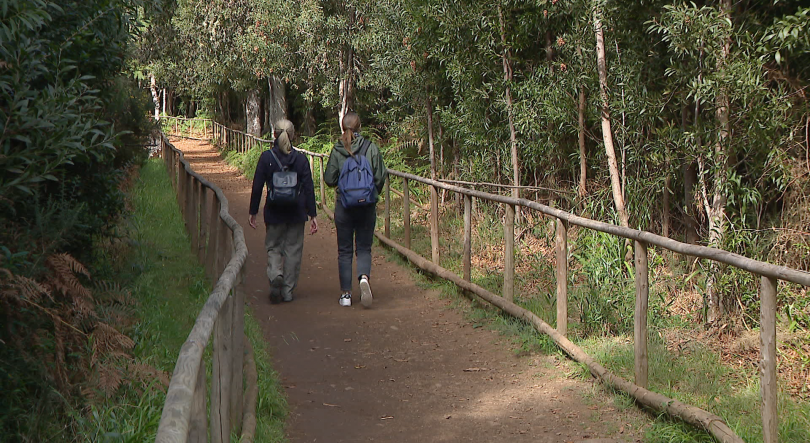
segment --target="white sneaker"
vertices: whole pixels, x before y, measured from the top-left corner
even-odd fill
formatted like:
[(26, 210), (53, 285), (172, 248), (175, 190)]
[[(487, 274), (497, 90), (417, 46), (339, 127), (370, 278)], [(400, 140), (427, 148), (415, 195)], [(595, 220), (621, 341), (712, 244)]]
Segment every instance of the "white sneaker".
[(360, 283), (359, 283), (361, 291), (361, 303), (364, 307), (368, 308), (372, 305), (373, 299), (372, 293), (367, 276), (363, 275), (360, 279)]
[(343, 294), (342, 294), (339, 300), (339, 302), (340, 306), (345, 307), (351, 307), (351, 294), (349, 293), (345, 293)]

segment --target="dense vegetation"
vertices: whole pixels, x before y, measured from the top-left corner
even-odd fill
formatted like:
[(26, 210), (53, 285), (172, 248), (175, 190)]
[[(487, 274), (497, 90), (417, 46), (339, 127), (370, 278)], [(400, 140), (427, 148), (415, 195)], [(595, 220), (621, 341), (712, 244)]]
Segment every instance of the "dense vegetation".
[(121, 318), (132, 309), (129, 293), (113, 282), (102, 282), (107, 276), (103, 267), (89, 265), (103, 262), (95, 245), (120, 236), (116, 229), (125, 210), (125, 189), (128, 168), (146, 159), (145, 141), (153, 126), (148, 120), (148, 94), (139, 89), (128, 65), (137, 4), (128, 0), (4, 0), (0, 2), (0, 326), (0, 434), (10, 442), (31, 438), (37, 442), (55, 436), (70, 438), (62, 425), (66, 412), (83, 408), (92, 399), (121, 383), (114, 365), (106, 365), (108, 356), (127, 352), (135, 343), (119, 331)]
[[(267, 131), (274, 119), (287, 114), (309, 135), (320, 129), (334, 133), (338, 116), (350, 108), (362, 113), (368, 128), (423, 167), (443, 178), (550, 188), (558, 192), (519, 191), (525, 195), (591, 216), (808, 270), (806, 213), (808, 104), (806, 90), (810, 64), (809, 9), (798, 1), (750, 2), (609, 2), (598, 0), (469, 1), (419, 0), (308, 0), (297, 2), (270, 0), (188, 1), (175, 3), (172, 11), (153, 23), (154, 43), (162, 49), (145, 61), (164, 92), (166, 111), (211, 115), (256, 134)], [(756, 285), (738, 285), (728, 269), (706, 264), (705, 299), (695, 317), (711, 323), (741, 306), (756, 318)], [(795, 327), (808, 328), (808, 302), (787, 295)]]

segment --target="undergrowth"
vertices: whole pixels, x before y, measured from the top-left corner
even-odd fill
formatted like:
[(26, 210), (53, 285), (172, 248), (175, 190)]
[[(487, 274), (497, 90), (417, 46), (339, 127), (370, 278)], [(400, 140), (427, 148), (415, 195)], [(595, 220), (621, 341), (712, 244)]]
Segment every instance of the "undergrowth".
[[(202, 267), (192, 253), (171, 185), (161, 160), (146, 162), (130, 195), (131, 214), (120, 226), (123, 237), (97, 242), (90, 271), (67, 255), (51, 256), (47, 265), (57, 273), (40, 282), (16, 277), (7, 270), (0, 281), (4, 301), (14, 300), (24, 309), (47, 309), (54, 321), (52, 326), (47, 325), (35, 335), (55, 344), (34, 344), (36, 356), (50, 349), (56, 354), (52, 358), (45, 354), (44, 384), (37, 385), (24, 381), (20, 372), (9, 371), (16, 360), (5, 359), (0, 368), (0, 379), (5, 387), (0, 415), (5, 432), (2, 441), (109, 442), (154, 442), (170, 376), (179, 351), (211, 289)], [(246, 333), (254, 348), (259, 378), (256, 442), (284, 442), (283, 425), (286, 415), (286, 403), (257, 324), (249, 314), (246, 319)], [(54, 297), (72, 297), (74, 308), (58, 315), (53, 304)]]

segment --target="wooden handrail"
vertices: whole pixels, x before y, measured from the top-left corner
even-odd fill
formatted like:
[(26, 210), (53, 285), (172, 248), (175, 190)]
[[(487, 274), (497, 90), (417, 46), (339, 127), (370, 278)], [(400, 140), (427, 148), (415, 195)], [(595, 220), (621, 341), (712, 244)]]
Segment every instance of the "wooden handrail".
[(451, 185), (437, 181), (407, 173), (389, 169), (389, 175), (405, 178), (442, 189), (485, 200), (533, 209), (546, 215), (565, 220), (571, 224), (633, 240), (655, 245), (682, 254), (716, 261), (727, 264), (758, 274), (804, 285), (810, 287), (810, 273), (778, 265), (771, 264), (719, 249), (698, 245), (687, 244), (645, 231), (628, 228), (582, 217), (526, 199), (519, 199)]
[[(763, 435), (765, 443), (776, 443), (778, 430), (776, 356), (775, 342), (776, 290), (779, 279), (810, 287), (810, 273), (753, 259), (720, 249), (684, 243), (648, 232), (624, 227), (582, 217), (526, 199), (508, 197), (453, 185), (447, 180), (434, 180), (388, 168), (389, 177), (402, 178), (404, 246), (399, 245), (388, 237), (390, 230), (390, 204), (386, 201), (385, 209), (385, 234), (374, 233), (380, 240), (406, 256), (417, 266), (451, 281), (511, 314), (524, 319), (535, 326), (537, 330), (550, 336), (571, 357), (588, 365), (592, 374), (603, 382), (628, 393), (641, 403), (680, 418), (687, 422), (704, 428), (722, 442), (736, 443), (743, 442), (719, 417), (695, 407), (684, 404), (647, 390), (647, 342), (648, 288), (647, 247), (653, 245), (681, 254), (720, 262), (761, 276), (761, 340), (764, 345), (761, 350), (761, 386)], [(565, 337), (567, 326), (567, 232), (570, 224), (635, 241), (636, 305), (634, 320), (635, 364), (636, 385), (608, 372)], [(504, 226), (505, 232), (504, 255), (505, 276), (503, 297), (499, 297), (471, 283), (471, 207), (473, 198), (504, 204), (509, 215), (517, 206), (534, 210), (557, 220), (555, 246), (557, 250), (557, 294), (557, 330), (553, 329), (532, 313), (516, 307), (510, 300), (514, 286), (514, 231), (508, 216)], [(433, 194), (438, 188), (464, 195), (464, 225), (463, 278), (456, 276), (439, 265), (438, 209), (436, 204), (431, 204), (430, 211), (432, 261), (428, 261), (411, 250), (409, 180), (430, 186)], [(247, 135), (213, 122), (212, 136), (226, 137), (226, 143), (233, 133)], [(322, 171), (323, 159), (329, 155), (300, 150), (310, 156), (319, 158)], [(386, 186), (386, 199), (393, 191), (389, 182)], [(327, 215), (331, 213), (322, 197), (323, 208)], [(321, 194), (324, 195), (321, 172)], [(486, 186), (495, 184), (472, 184)]]
[[(241, 278), (247, 255), (247, 249), (242, 228), (230, 214), (228, 201), (221, 189), (192, 170), (181, 151), (174, 147), (161, 132), (162, 154), (177, 189), (182, 211), (195, 246), (206, 250), (204, 255), (211, 258), (213, 274), (218, 276), (214, 289), (199, 314), (187, 339), (181, 348), (167, 393), (156, 438), (159, 443), (180, 443), (207, 436), (205, 397), (205, 369), (202, 357), (206, 346), (214, 332), (214, 358), (220, 362), (220, 371), (215, 366), (211, 392), (211, 407), (217, 406), (211, 413), (211, 442), (222, 443), (230, 441), (230, 429), (238, 429), (242, 421), (233, 424), (232, 410), (238, 410), (242, 402), (241, 383), (233, 383), (232, 371), (242, 371), (243, 309), (243, 294), (235, 289)], [(213, 204), (209, 206), (204, 199), (207, 193), (204, 189), (213, 191)], [(210, 222), (206, 223), (206, 210), (210, 207)]]

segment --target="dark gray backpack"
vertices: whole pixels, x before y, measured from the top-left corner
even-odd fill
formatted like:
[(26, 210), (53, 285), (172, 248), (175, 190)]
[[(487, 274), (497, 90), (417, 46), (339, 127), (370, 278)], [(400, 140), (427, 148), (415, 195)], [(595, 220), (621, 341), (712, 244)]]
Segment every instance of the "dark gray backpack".
[[(270, 152), (282, 171), (273, 172), (271, 186), (268, 192), (267, 200), (269, 204), (281, 206), (294, 205), (298, 203), (299, 188), (298, 174), (294, 171), (289, 171), (288, 167), (283, 165), (271, 148)], [(293, 149), (292, 153), (296, 153)]]

